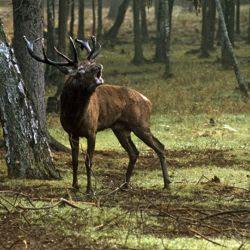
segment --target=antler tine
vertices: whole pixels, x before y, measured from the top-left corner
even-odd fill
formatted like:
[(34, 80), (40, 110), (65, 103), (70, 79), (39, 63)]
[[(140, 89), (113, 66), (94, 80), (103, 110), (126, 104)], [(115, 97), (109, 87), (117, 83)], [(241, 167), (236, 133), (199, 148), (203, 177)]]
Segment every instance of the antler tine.
[(73, 49), (74, 60), (72, 60), (61, 52), (55, 47), (54, 48), (57, 53), (63, 58), (71, 65), (77, 65), (78, 61), (78, 57), (75, 45), (73, 40), (71, 36), (70, 35), (70, 40), (72, 51)]
[(96, 42), (97, 44), (96, 39), (96, 37), (95, 36), (91, 36), (91, 39), (93, 47), (87, 58), (89, 60), (94, 59), (92, 57), (95, 52), (96, 48)]
[(87, 51), (89, 55), (90, 51), (91, 53), (91, 49), (87, 40), (85, 40), (75, 39), (76, 42), (80, 44), (80, 47), (83, 51), (84, 47)]
[(78, 62), (78, 56), (75, 44), (73, 39), (70, 35), (70, 41), (71, 47), (73, 51), (74, 59), (74, 63), (77, 64)]
[(93, 54), (92, 59), (95, 59), (99, 54), (101, 50), (101, 44), (100, 43), (96, 43), (98, 44), (98, 50), (94, 53)]

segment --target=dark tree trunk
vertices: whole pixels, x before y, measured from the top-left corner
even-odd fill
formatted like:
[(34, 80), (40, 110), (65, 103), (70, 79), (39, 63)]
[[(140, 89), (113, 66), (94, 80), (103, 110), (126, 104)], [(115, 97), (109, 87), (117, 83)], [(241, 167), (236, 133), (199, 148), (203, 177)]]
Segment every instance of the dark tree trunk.
[(168, 4), (169, 14), (169, 18), (168, 16), (169, 20), (170, 32), (172, 29), (172, 17), (174, 2), (176, 0), (168, 0)]
[(71, 11), (70, 20), (70, 29), (69, 33), (71, 37), (74, 37), (74, 31), (75, 15), (75, 1), (73, 0), (71, 0), (71, 4), (70, 7)]
[[(70, 5), (70, 28), (69, 35), (74, 38), (74, 32), (75, 16), (75, 1), (73, 0), (71, 0)], [(73, 51), (70, 49), (69, 49), (71, 57), (73, 58)], [(70, 48), (70, 45), (69, 46)]]
[[(60, 0), (59, 3), (59, 17), (58, 36), (58, 48), (62, 53), (66, 53), (67, 52), (66, 41), (68, 31), (67, 30), (67, 25), (69, 10), (68, 0)], [(54, 97), (58, 99), (62, 91), (63, 86), (65, 81), (65, 76), (59, 72), (58, 71), (57, 79), (58, 83), (57, 85), (57, 89), (56, 93)], [(60, 60), (62, 59), (59, 56)]]
[(202, 25), (201, 40), (200, 57), (207, 58), (205, 57), (209, 57), (208, 47), (209, 29), (209, 14), (208, 1), (212, 1), (210, 0), (203, 0), (202, 3)]
[(235, 31), (239, 36), (240, 32), (240, 0), (236, 0), (236, 29)]
[(142, 49), (142, 34), (141, 29), (140, 10), (141, 5), (140, 1), (142, 0), (133, 0), (133, 20), (134, 38), (134, 54), (133, 63), (138, 64), (139, 64), (144, 62), (143, 50)]
[(147, 19), (146, 8), (146, 4), (145, 0), (141, 0), (140, 3), (141, 1), (141, 26), (142, 34), (142, 38), (145, 43), (146, 40), (147, 42), (149, 37), (148, 32)]
[[(55, 43), (55, 25), (54, 6), (54, 1), (52, 0), (47, 0), (47, 54), (50, 55), (51, 58), (55, 58), (55, 49), (54, 51)], [(48, 80), (52, 74), (52, 73), (54, 70), (52, 66), (48, 65), (46, 65), (45, 77), (47, 81)]]
[(166, 55), (165, 66), (165, 70), (164, 74), (165, 78), (170, 78), (172, 75), (171, 71), (170, 54), (171, 37), (172, 23), (172, 14), (173, 10), (174, 0), (168, 0), (168, 4), (166, 1), (166, 21)]
[(159, 8), (157, 22), (157, 29), (156, 40), (156, 44), (155, 61), (158, 62), (165, 62), (166, 60), (166, 44), (167, 32), (167, 28), (169, 28), (169, 25), (167, 25), (167, 21), (168, 9), (167, 4), (168, 6), (167, 0), (159, 0)]
[(79, 17), (78, 22), (78, 37), (79, 39), (83, 39), (84, 37), (84, 25), (85, 27), (84, 22), (84, 7), (85, 1), (83, 0), (79, 0), (79, 12), (78, 19)]
[(97, 32), (97, 37), (99, 40), (102, 36), (103, 27), (102, 18), (102, 12), (103, 4), (103, 0), (98, 0), (98, 12), (97, 10), (98, 17)]
[(250, 44), (250, 7), (249, 5), (249, 9), (248, 22), (248, 29), (247, 34), (248, 32), (247, 37), (247, 44)]
[(59, 14), (58, 39), (58, 48), (62, 53), (66, 53), (66, 45), (67, 29), (68, 13), (68, 9), (69, 5), (68, 4), (68, 0), (60, 0), (59, 3)]
[(159, 4), (159, 0), (154, 0), (154, 4), (155, 2), (154, 7), (154, 15), (156, 21), (158, 18)]
[(22, 38), (24, 34), (31, 40), (37, 39), (39, 37), (43, 37), (43, 29), (42, 16), (43, 10), (42, 1), (39, 1), (39, 5), (36, 1), (30, 0), (23, 0), (21, 5), (19, 0), (13, 0), (14, 35), (14, 48), (16, 55), (17, 60), (21, 70), (23, 78), (26, 84), (26, 87), (31, 97), (34, 104), (36, 110), (38, 114), (42, 129), (45, 131), (46, 118), (45, 107), (45, 102), (44, 97), (45, 93), (44, 84), (44, 66), (32, 59), (27, 52)]
[(96, 33), (96, 4), (95, 0), (92, 0), (92, 35), (95, 35)]
[[(234, 23), (235, 5), (234, 0), (224, 0), (225, 4), (225, 8), (224, 12), (225, 20), (226, 25), (229, 38), (232, 45), (233, 47), (234, 45)], [(226, 41), (225, 40), (223, 36), (222, 43), (221, 51), (222, 57), (222, 64), (224, 68), (228, 68), (228, 67), (232, 66), (232, 58), (230, 52), (227, 47)]]
[(110, 0), (110, 6), (109, 11), (107, 17), (112, 20), (115, 20), (117, 17), (118, 11), (122, 1), (120, 0)]
[(30, 178), (49, 179), (60, 178), (59, 172), (55, 168), (52, 162), (50, 151), (46, 136), (40, 124), (36, 110), (33, 106), (33, 100), (29, 99), (29, 95), (27, 92), (11, 48), (8, 46), (0, 19), (0, 104), (1, 120), (6, 149), (6, 160), (8, 171), (8, 176), (18, 178)]
[(239, 87), (239, 88), (243, 95), (246, 95), (244, 96), (248, 97), (248, 89), (246, 85), (245, 81), (240, 71), (239, 63), (238, 62), (233, 50), (233, 47), (229, 37), (226, 25), (220, 0), (215, 0), (216, 2), (217, 11), (218, 13), (221, 24), (222, 33), (223, 39), (226, 45), (226, 47), (232, 59), (233, 65), (234, 70)]
[(209, 50), (213, 50), (214, 48), (215, 30), (216, 20), (216, 5), (214, 0), (209, 0), (208, 6), (209, 10), (208, 19), (209, 19), (208, 23), (209, 21), (208, 39), (208, 48)]
[(116, 39), (117, 35), (122, 24), (127, 10), (129, 5), (130, 0), (123, 0), (122, 4), (119, 7), (118, 13), (115, 21), (112, 27), (107, 31), (105, 35), (105, 39), (109, 40), (113, 40)]

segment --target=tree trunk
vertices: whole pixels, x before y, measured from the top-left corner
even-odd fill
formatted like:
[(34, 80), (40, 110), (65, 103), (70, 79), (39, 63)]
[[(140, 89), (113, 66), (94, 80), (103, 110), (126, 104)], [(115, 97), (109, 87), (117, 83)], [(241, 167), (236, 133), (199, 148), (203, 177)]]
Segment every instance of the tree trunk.
[(107, 31), (105, 35), (105, 39), (110, 40), (115, 40), (119, 31), (120, 28), (122, 24), (127, 10), (129, 5), (130, 0), (123, 0), (122, 4), (119, 7), (118, 13), (115, 21), (112, 27)]
[(92, 35), (95, 35), (96, 33), (96, 4), (95, 0), (92, 0)]
[(107, 16), (109, 19), (114, 20), (117, 18), (118, 11), (119, 9), (120, 4), (121, 6), (122, 1), (120, 0), (110, 0), (110, 5), (109, 12)]
[(72, 37), (74, 37), (74, 31), (75, 15), (75, 1), (73, 0), (71, 0), (71, 4), (70, 9), (71, 9), (70, 22), (70, 30), (69, 35)]
[(149, 38), (148, 31), (147, 21), (146, 6), (145, 0), (141, 0), (140, 3), (141, 1), (141, 26), (142, 34), (142, 38), (144, 42), (147, 42)]
[(97, 37), (99, 40), (102, 36), (103, 27), (102, 18), (102, 12), (103, 4), (103, 0), (98, 0), (98, 18), (97, 33)]
[(236, 0), (236, 32), (239, 36), (240, 32), (240, 0)]
[(216, 5), (214, 0), (209, 0), (208, 6), (209, 10), (208, 19), (209, 19), (208, 36), (208, 48), (209, 50), (213, 50), (214, 48), (215, 30), (216, 18)]
[(209, 29), (209, 16), (208, 1), (212, 1), (210, 0), (203, 0), (202, 3), (202, 25), (201, 40), (200, 57), (207, 58), (205, 57), (209, 57), (208, 47)]
[(22, 38), (24, 34), (31, 40), (37, 39), (39, 37), (43, 37), (43, 25), (42, 20), (43, 8), (42, 1), (37, 2), (32, 0), (23, 0), (21, 5), (19, 0), (12, 0), (13, 8), (14, 30), (14, 40), (13, 42), (17, 60), (21, 70), (24, 81), (25, 81), (27, 90), (34, 104), (35, 109), (38, 114), (42, 129), (45, 131), (46, 123), (45, 102), (44, 98), (45, 94), (44, 83), (44, 65), (37, 62), (31, 58), (26, 49)]
[(249, 5), (249, 9), (248, 22), (248, 29), (247, 34), (248, 32), (247, 37), (247, 44), (250, 44), (250, 7)]
[[(234, 0), (224, 0), (225, 4), (225, 8), (224, 12), (225, 20), (226, 25), (229, 38), (232, 45), (233, 47), (234, 45), (234, 14), (235, 7)], [(230, 52), (227, 47), (226, 41), (223, 38), (222, 40), (222, 45), (221, 49), (222, 59), (222, 64), (224, 68), (227, 68), (233, 65), (232, 58)]]
[(51, 179), (60, 178), (60, 174), (54, 167), (50, 153), (50, 151), (46, 136), (40, 124), (36, 110), (33, 106), (33, 101), (28, 98), (30, 96), (26, 91), (19, 69), (11, 49), (7, 43), (2, 24), (0, 19), (0, 103), (1, 121), (2, 123), (6, 149), (6, 160), (8, 171), (8, 176), (18, 178), (28, 178)]
[(234, 70), (239, 87), (240, 90), (244, 96), (248, 97), (248, 89), (245, 83), (245, 81), (240, 71), (239, 63), (238, 62), (233, 50), (233, 47), (230, 40), (227, 29), (224, 17), (223, 12), (221, 5), (220, 0), (215, 0), (216, 2), (217, 11), (218, 13), (221, 24), (222, 33), (223, 39), (226, 45), (226, 47), (232, 59), (233, 65)]
[[(68, 0), (60, 0), (59, 3), (59, 17), (58, 36), (58, 46), (57, 46), (60, 52), (65, 53), (67, 52), (66, 41), (67, 33), (67, 29), (68, 13), (69, 13), (68, 9), (69, 5), (68, 4)], [(65, 81), (65, 76), (59, 72), (58, 71), (57, 78), (58, 84), (56, 93), (54, 97), (58, 99), (62, 91), (63, 86)], [(60, 59), (61, 61), (61, 57), (59, 57)]]
[(78, 22), (78, 39), (84, 39), (84, 25), (85, 27), (84, 22), (84, 7), (85, 1), (83, 0), (79, 0), (79, 12), (78, 19), (79, 17)]
[(68, 0), (60, 0), (59, 3), (59, 14), (58, 39), (58, 46), (57, 44), (59, 51), (61, 51), (62, 53), (66, 53), (66, 45), (67, 29), (68, 13), (68, 9), (69, 5), (68, 4)]
[(168, 11), (168, 6), (167, 8), (168, 3), (167, 0), (159, 0), (159, 8), (157, 22), (157, 26), (156, 43), (155, 62), (164, 62), (165, 64), (166, 58), (166, 49), (167, 27), (169, 28), (169, 25), (167, 25), (167, 15), (169, 14)]
[(159, 0), (154, 0), (154, 4), (155, 2), (154, 7), (154, 15), (156, 21), (158, 18), (159, 4)]
[(168, 3), (166, 3), (166, 21), (165, 19), (166, 25), (166, 55), (165, 66), (165, 70), (164, 74), (165, 78), (170, 78), (172, 75), (171, 71), (170, 54), (171, 35), (172, 25), (172, 14), (174, 2), (174, 0), (168, 0)]
[(140, 10), (141, 5), (140, 1), (142, 0), (133, 0), (133, 20), (134, 38), (134, 54), (133, 63), (138, 64), (142, 63), (145, 60), (143, 55), (142, 44), (142, 36), (141, 29)]
[[(72, 0), (70, 2), (70, 27), (69, 35), (73, 38), (74, 38), (74, 32), (75, 16), (75, 2), (76, 1)], [(70, 43), (69, 46), (69, 52), (71, 57), (73, 58), (73, 52), (70, 48)]]
[[(55, 25), (54, 6), (54, 1), (52, 0), (47, 0), (47, 54), (51, 56), (51, 58), (55, 58), (55, 49), (54, 51), (55, 43)], [(48, 80), (52, 74), (52, 73), (54, 70), (52, 66), (48, 65), (46, 65), (45, 77), (47, 81)]]

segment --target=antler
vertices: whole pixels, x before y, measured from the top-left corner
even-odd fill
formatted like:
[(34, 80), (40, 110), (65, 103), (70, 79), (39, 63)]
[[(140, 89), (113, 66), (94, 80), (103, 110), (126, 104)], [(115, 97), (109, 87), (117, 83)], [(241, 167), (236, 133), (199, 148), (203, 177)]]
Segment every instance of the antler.
[[(73, 40), (71, 36), (70, 39), (70, 41), (73, 52), (74, 58), (73, 60), (70, 59), (65, 55), (59, 51), (55, 48), (54, 48), (57, 53), (67, 61), (68, 62), (57, 62), (52, 60), (48, 58), (46, 53), (44, 44), (44, 40), (43, 38), (39, 38), (35, 40), (32, 42), (27, 39), (26, 36), (23, 36), (23, 38), (26, 44), (27, 49), (30, 55), (36, 60), (43, 63), (51, 65), (56, 67), (62, 72), (66, 74), (68, 74), (70, 71), (65, 67), (77, 67), (78, 63), (78, 58), (76, 48)], [(42, 58), (38, 56), (34, 53), (34, 43), (40, 40), (41, 40), (42, 46), (43, 58)]]
[[(97, 44), (96, 38), (95, 36), (91, 36), (90, 38), (92, 42), (92, 48), (93, 46), (92, 50), (87, 39), (83, 40), (77, 39), (75, 41), (80, 44), (80, 48), (83, 50), (85, 48), (87, 50), (88, 54), (87, 60), (90, 61), (95, 59), (100, 52), (101, 46), (98, 42)], [(96, 51), (97, 46), (98, 46), (98, 50)]]

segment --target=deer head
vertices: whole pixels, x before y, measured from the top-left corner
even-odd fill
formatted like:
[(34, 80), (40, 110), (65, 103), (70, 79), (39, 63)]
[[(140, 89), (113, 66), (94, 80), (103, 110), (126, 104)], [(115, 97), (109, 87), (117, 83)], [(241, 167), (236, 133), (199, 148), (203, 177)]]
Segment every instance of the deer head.
[[(30, 55), (36, 60), (45, 64), (54, 66), (58, 69), (63, 73), (72, 77), (75, 78), (74, 84), (81, 84), (84, 89), (91, 92), (98, 86), (104, 83), (104, 81), (102, 77), (102, 73), (103, 67), (101, 64), (96, 64), (95, 61), (96, 56), (99, 54), (101, 46), (97, 43), (96, 38), (92, 36), (90, 39), (92, 42), (92, 49), (90, 46), (88, 40), (82, 40), (76, 39), (76, 41), (80, 46), (81, 49), (87, 51), (87, 59), (83, 63), (79, 63), (78, 55), (74, 41), (70, 36), (70, 41), (71, 47), (73, 54), (73, 59), (71, 59), (65, 55), (56, 48), (54, 48), (58, 55), (64, 59), (64, 62), (57, 62), (49, 59), (46, 53), (44, 43), (44, 38), (39, 38), (33, 41), (29, 41), (24, 35), (23, 38), (26, 44), (27, 49)], [(39, 41), (41, 41), (42, 47), (43, 58), (35, 54), (34, 49), (34, 44)]]

